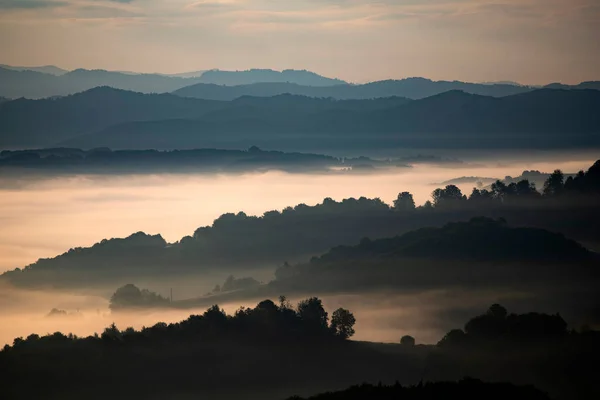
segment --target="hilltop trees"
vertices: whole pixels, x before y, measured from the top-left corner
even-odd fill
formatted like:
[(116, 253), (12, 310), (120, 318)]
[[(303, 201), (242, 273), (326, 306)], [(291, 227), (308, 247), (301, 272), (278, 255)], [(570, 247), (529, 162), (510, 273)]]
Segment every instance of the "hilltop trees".
[(169, 300), (163, 297), (158, 294), (145, 289), (140, 290), (138, 287), (132, 284), (127, 284), (115, 290), (117, 291), (111, 296), (109, 307), (112, 311), (129, 308), (141, 308), (166, 306), (169, 304)]
[(455, 206), (460, 205), (461, 202), (467, 199), (462, 193), (458, 187), (454, 185), (448, 185), (443, 189), (439, 188), (434, 190), (432, 193), (433, 205), (437, 207)]
[(411, 211), (415, 209), (415, 203), (412, 194), (408, 192), (401, 192), (393, 202), (393, 209), (396, 211)]
[[(355, 316), (348, 310), (343, 308), (335, 310), (329, 325), (328, 314), (319, 298), (315, 297), (300, 301), (295, 310), (284, 296), (280, 296), (279, 305), (268, 299), (259, 302), (255, 308), (240, 307), (233, 315), (229, 315), (217, 305), (210, 306), (202, 315), (192, 315), (181, 322), (168, 324), (159, 322), (150, 327), (145, 327), (138, 331), (132, 328), (121, 330), (113, 323), (104, 330), (101, 335), (79, 338), (73, 335), (66, 336), (59, 332), (45, 336), (32, 335), (26, 340), (19, 338), (15, 339), (15, 349), (28, 345), (43, 346), (46, 342), (50, 345), (56, 341), (52, 338), (60, 337), (62, 346), (85, 346), (97, 343), (147, 343), (151, 345), (164, 342), (201, 341), (217, 341), (228, 340), (257, 342), (322, 341), (335, 341), (348, 339), (354, 335)], [(145, 297), (144, 291), (130, 284), (119, 288), (111, 300), (111, 305), (122, 302), (139, 304)]]
[(505, 307), (494, 303), (485, 313), (472, 318), (464, 325), (464, 330), (454, 329), (447, 333), (437, 345), (444, 346), (452, 346), (492, 341), (510, 342), (527, 340), (539, 341), (564, 337), (568, 336), (567, 324), (559, 314), (551, 315), (533, 312), (522, 314), (509, 314)]
[(354, 331), (353, 327), (356, 321), (354, 315), (348, 310), (340, 308), (333, 312), (331, 323), (331, 329), (334, 331), (335, 335), (343, 339), (346, 339), (354, 335), (355, 331)]

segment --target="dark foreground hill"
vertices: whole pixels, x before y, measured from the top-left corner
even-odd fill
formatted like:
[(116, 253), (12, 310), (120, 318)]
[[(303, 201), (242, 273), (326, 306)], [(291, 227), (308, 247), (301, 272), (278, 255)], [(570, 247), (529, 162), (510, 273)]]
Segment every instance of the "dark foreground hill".
[[(458, 383), (420, 384), (414, 388), (400, 389), (398, 384), (413, 385), (421, 381), (458, 381), (466, 376), (496, 382), (509, 382), (515, 385), (534, 385), (556, 399), (586, 400), (599, 396), (594, 365), (600, 350), (598, 332), (569, 330), (561, 316), (537, 313), (511, 314), (496, 303), (484, 314), (471, 319), (465, 325), (465, 330), (451, 330), (436, 346), (414, 345), (414, 340), (398, 344), (355, 342), (344, 339), (339, 333), (353, 332), (354, 318), (349, 310), (337, 309), (330, 318), (319, 299), (314, 297), (301, 302), (294, 308), (283, 297), (279, 305), (270, 300), (261, 301), (255, 308), (241, 308), (233, 315), (226, 315), (217, 305), (177, 323), (159, 323), (142, 329), (107, 327), (102, 334), (81, 338), (59, 332), (42, 336), (33, 333), (26, 338), (17, 338), (0, 352), (2, 394), (12, 399), (44, 398), (49, 399), (98, 399), (108, 397), (161, 399), (166, 397), (175, 399), (208, 398), (219, 400), (240, 398), (281, 399), (294, 395), (309, 396), (320, 392), (336, 390), (363, 382), (389, 384), (397, 383), (391, 393), (424, 394), (444, 387), (449, 393), (461, 393), (467, 398), (477, 393), (488, 400), (499, 394), (526, 394), (528, 399), (546, 399), (542, 393), (530, 387), (516, 388), (509, 385), (487, 385), (471, 380)], [(355, 388), (345, 393), (328, 394), (316, 398), (369, 399), (378, 397), (359, 397), (370, 388), (376, 396), (386, 389), (367, 386), (361, 391)], [(361, 394), (357, 397), (347, 397), (350, 393)]]
[(505, 383), (486, 383), (473, 379), (465, 379), (457, 382), (429, 382), (413, 386), (403, 386), (398, 383), (392, 386), (365, 384), (353, 386), (345, 390), (325, 393), (303, 398), (295, 396), (287, 400), (390, 400), (394, 399), (413, 400), (429, 400), (433, 399), (458, 398), (465, 400), (479, 400), (484, 398), (491, 400), (504, 400), (512, 397), (535, 400), (550, 400), (546, 394), (530, 386), (521, 387)]

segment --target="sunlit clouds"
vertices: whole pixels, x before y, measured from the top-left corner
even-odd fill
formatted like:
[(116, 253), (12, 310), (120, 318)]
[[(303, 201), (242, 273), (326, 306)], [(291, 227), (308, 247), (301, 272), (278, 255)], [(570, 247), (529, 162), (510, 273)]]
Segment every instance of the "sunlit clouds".
[(323, 74), (357, 82), (412, 76), (473, 81), (512, 80), (533, 84), (561, 81), (569, 83), (595, 79), (600, 65), (599, 44), (600, 8), (596, 0), (497, 0), (493, 1), (451, 0), (416, 1), (412, 0), (282, 0), (122, 0), (1, 0), (0, 5), (0, 37), (1, 63), (25, 65), (54, 64), (66, 68), (97, 68), (146, 72), (177, 72), (202, 69), (292, 68), (313, 70)]

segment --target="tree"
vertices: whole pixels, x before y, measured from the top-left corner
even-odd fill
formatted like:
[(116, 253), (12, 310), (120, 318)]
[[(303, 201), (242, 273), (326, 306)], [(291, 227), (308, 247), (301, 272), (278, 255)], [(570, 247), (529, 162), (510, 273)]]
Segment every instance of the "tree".
[(443, 189), (439, 188), (435, 189), (432, 193), (433, 205), (436, 207), (447, 204), (455, 204), (460, 201), (466, 199), (466, 198), (458, 187), (454, 185), (448, 185)]
[(491, 188), (492, 197), (496, 199), (502, 200), (505, 196), (507, 193), (507, 185), (503, 182), (500, 180), (495, 181), (497, 182), (492, 183)]
[(308, 326), (312, 326), (312, 329), (316, 330), (321, 329), (327, 329), (328, 325), (328, 314), (325, 310), (320, 299), (313, 297), (299, 302), (298, 307), (298, 315), (302, 321), (306, 323)]
[(488, 315), (498, 318), (505, 318), (509, 314), (508, 313), (507, 309), (499, 304), (496, 303), (489, 307), (489, 308), (487, 312)]
[(561, 194), (564, 188), (564, 175), (559, 168), (552, 173), (544, 183), (543, 194), (546, 196), (555, 196)]
[(415, 209), (415, 204), (412, 193), (407, 192), (401, 192), (393, 202), (393, 209), (396, 211), (410, 211)]
[(459, 329), (453, 329), (446, 334), (437, 344), (439, 346), (451, 346), (460, 345), (466, 343), (467, 336), (463, 330)]
[(400, 344), (407, 346), (414, 346), (416, 342), (414, 338), (415, 337), (413, 337), (409, 335), (404, 335), (400, 340)]
[(347, 339), (354, 335), (355, 331), (353, 327), (356, 322), (354, 315), (348, 310), (343, 308), (338, 308), (332, 315), (331, 324), (331, 328), (335, 335), (343, 339)]

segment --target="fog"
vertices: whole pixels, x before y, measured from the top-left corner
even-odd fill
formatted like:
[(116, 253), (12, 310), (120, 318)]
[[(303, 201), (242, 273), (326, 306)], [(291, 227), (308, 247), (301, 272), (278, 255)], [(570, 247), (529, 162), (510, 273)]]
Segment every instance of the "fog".
[[(496, 293), (488, 291), (445, 290), (406, 293), (402, 294), (383, 291), (360, 293), (319, 295), (329, 313), (340, 307), (348, 308), (354, 313), (357, 319), (355, 340), (363, 340), (387, 342), (398, 342), (400, 337), (406, 334), (414, 335), (420, 343), (435, 343), (451, 328), (461, 326), (469, 317), (484, 310), (480, 308), (498, 301), (514, 301), (528, 299), (528, 295), (521, 293), (504, 293), (500, 296)], [(83, 336), (99, 334), (113, 322), (121, 329), (132, 326), (137, 329), (161, 322), (178, 322), (194, 314), (202, 314), (208, 307), (184, 309), (161, 309), (111, 313), (106, 297), (50, 291), (19, 289), (3, 284), (0, 290), (0, 345), (11, 344), (15, 337), (26, 337), (33, 332), (42, 335), (58, 331)], [(239, 307), (254, 307), (263, 297), (239, 302), (219, 304), (228, 314), (233, 314)], [(54, 316), (47, 315), (52, 308), (66, 311), (68, 315)], [(289, 298), (293, 305), (310, 294), (304, 296), (294, 296)]]
[[(0, 271), (22, 267), (42, 257), (53, 257), (73, 247), (89, 246), (105, 238), (124, 237), (138, 231), (162, 235), (168, 241), (176, 241), (201, 226), (208, 225), (222, 213), (243, 211), (250, 215), (260, 215), (266, 211), (302, 203), (313, 205), (328, 197), (338, 200), (350, 197), (378, 197), (390, 204), (400, 191), (411, 191), (418, 205), (425, 202), (439, 182), (464, 176), (503, 178), (507, 175), (518, 176), (525, 170), (551, 171), (557, 167), (568, 173), (588, 168), (598, 157), (594, 154), (571, 154), (561, 157), (538, 157), (499, 158), (490, 162), (464, 158), (463, 164), (441, 165), (416, 164), (411, 168), (400, 168), (372, 173), (331, 173), (305, 174), (276, 172), (237, 174), (181, 174), (60, 176), (35, 180), (19, 180), (6, 176), (0, 178)], [(414, 335), (420, 343), (436, 343), (451, 327), (459, 327), (471, 316), (497, 300), (522, 305), (524, 312), (535, 308), (524, 293), (517, 293), (471, 292), (453, 291), (409, 293), (370, 293), (321, 296), (330, 313), (338, 307), (350, 308), (357, 317), (355, 340), (395, 342), (404, 334)], [(0, 291), (0, 344), (11, 343), (14, 337), (63, 331), (86, 336), (101, 331), (113, 321), (120, 328), (150, 326), (159, 321), (174, 322), (187, 318), (190, 314), (203, 312), (206, 308), (118, 314), (110, 314), (107, 297), (116, 287), (107, 288), (96, 295), (26, 290), (2, 287)], [(198, 293), (221, 282), (231, 270), (205, 277)], [(244, 303), (221, 304), (229, 314), (241, 306), (254, 306), (261, 298)], [(64, 310), (72, 315), (54, 317), (46, 316), (53, 307)], [(245, 273), (267, 281), (273, 270), (271, 271)], [(457, 185), (468, 194), (475, 183)], [(149, 282), (134, 282), (141, 287), (156, 290)], [(191, 291), (198, 282), (186, 281)], [(162, 296), (168, 295), (161, 284)], [(558, 311), (549, 307), (548, 312)]]
[[(357, 318), (355, 340), (397, 343), (403, 335), (412, 335), (421, 344), (436, 344), (450, 329), (461, 328), (468, 319), (483, 312), (492, 303), (502, 303), (512, 312), (522, 312), (537, 311), (551, 313), (560, 312), (573, 327), (579, 328), (584, 321), (574, 310), (578, 301), (587, 306), (590, 300), (582, 298), (578, 300), (566, 292), (550, 291), (542, 295), (528, 291), (501, 288), (473, 290), (455, 287), (442, 290), (404, 291), (400, 292), (384, 290), (339, 294), (318, 294), (329, 314), (339, 307), (350, 309)], [(33, 332), (42, 335), (58, 331), (86, 337), (95, 333), (101, 334), (104, 328), (114, 322), (121, 330), (131, 326), (138, 330), (145, 326), (152, 326), (158, 322), (172, 323), (181, 321), (193, 314), (202, 314), (209, 306), (181, 309), (153, 309), (111, 313), (106, 296), (85, 295), (52, 291), (19, 289), (2, 284), (0, 292), (0, 346), (11, 343), (15, 337), (26, 337)], [(233, 314), (240, 307), (254, 307), (263, 297), (218, 304), (229, 314)], [(314, 293), (295, 295), (287, 298), (293, 305), (305, 298), (312, 297)], [(67, 311), (67, 316), (47, 316), (52, 308)], [(569, 296), (571, 301), (564, 301)]]
[[(173, 242), (193, 233), (196, 228), (211, 224), (213, 220), (223, 213), (244, 211), (248, 215), (259, 215), (270, 210), (278, 210), (301, 203), (314, 206), (328, 196), (338, 201), (350, 197), (378, 197), (390, 204), (400, 191), (411, 191), (418, 205), (424, 203), (441, 181), (464, 176), (503, 178), (507, 175), (518, 176), (525, 170), (537, 169), (546, 173), (560, 167), (564, 172), (575, 172), (589, 167), (597, 157), (592, 154), (574, 154), (555, 161), (542, 158), (518, 159), (502, 158), (485, 164), (477, 160), (466, 160), (463, 164), (441, 165), (416, 164), (411, 168), (397, 168), (376, 173), (364, 173), (296, 174), (273, 171), (262, 173), (206, 175), (202, 174), (110, 175), (63, 176), (36, 180), (18, 180), (4, 175), (0, 183), (0, 272), (27, 265), (40, 258), (53, 257), (75, 247), (89, 246), (105, 238), (124, 237), (140, 230), (153, 235), (159, 233), (168, 241)], [(470, 193), (474, 182), (457, 185), (466, 193)]]

